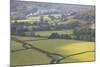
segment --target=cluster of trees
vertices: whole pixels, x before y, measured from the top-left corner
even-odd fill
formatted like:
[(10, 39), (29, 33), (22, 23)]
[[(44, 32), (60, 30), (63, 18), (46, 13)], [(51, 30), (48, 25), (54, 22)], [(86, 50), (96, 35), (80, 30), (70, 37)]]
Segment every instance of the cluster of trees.
[(80, 27), (81, 23), (79, 20), (69, 20), (65, 21), (61, 23), (60, 23), (55, 26), (57, 30), (58, 29), (60, 30), (63, 29), (73, 29), (77, 27)]
[(40, 20), (39, 22), (35, 22), (32, 24), (33, 23), (21, 22), (17, 22), (16, 20), (12, 23), (11, 24), (11, 34), (18, 35), (24, 35), (26, 31), (27, 32), (38, 31), (49, 30), (49, 25), (47, 20), (46, 22), (43, 18), (43, 15), (42, 17), (41, 15)]
[(65, 34), (53, 33), (49, 36), (47, 37), (50, 39), (71, 39), (71, 36), (73, 35)]
[(83, 40), (90, 41), (95, 41), (95, 29), (90, 29), (82, 28), (78, 28), (80, 29), (75, 29), (73, 33), (75, 37), (75, 39)]
[(57, 33), (53, 33), (47, 38), (54, 39), (74, 39), (88, 41), (95, 41), (95, 30), (93, 29), (79, 28), (77, 30), (76, 28), (73, 32), (73, 34), (61, 34)]
[[(91, 41), (95, 41), (95, 29), (92, 29), (85, 26), (83, 27), (79, 27), (78, 24), (74, 23), (76, 24), (71, 24), (74, 26), (78, 26), (74, 28), (73, 31), (73, 35), (69, 34), (65, 34), (53, 33), (49, 36), (48, 37), (48, 38), (55, 39), (75, 39), (80, 40)], [(12, 25), (11, 26), (11, 34), (17, 35), (28, 36), (43, 37), (39, 35), (36, 35), (34, 31), (30, 29), (24, 28), (25, 27), (21, 25), (27, 25), (31, 26), (29, 24), (25, 24), (21, 23), (21, 24), (16, 22)]]
[[(82, 40), (91, 41), (95, 41), (95, 29), (89, 28), (91, 27), (93, 23), (89, 23), (91, 22), (89, 20), (87, 24), (87, 22), (85, 23), (80, 22), (82, 21), (76, 20), (71, 20), (67, 21), (64, 23), (62, 22), (61, 24), (55, 23), (55, 25), (53, 26), (49, 24), (47, 20), (45, 20), (43, 16), (40, 16), (40, 21), (36, 22), (32, 23), (34, 24), (28, 23), (23, 22), (19, 23), (16, 21), (14, 23), (10, 23), (12, 24), (11, 27), (11, 34), (18, 35), (30, 36), (34, 36), (43, 37), (39, 35), (37, 35), (33, 32), (36, 31), (41, 31), (52, 30), (56, 30), (69, 29), (73, 29), (73, 35), (69, 34), (65, 34), (53, 33), (49, 36), (48, 37), (48, 38), (63, 39), (75, 39)], [(51, 16), (48, 17), (51, 17), (52, 20), (55, 18)], [(62, 15), (63, 18), (66, 16)], [(30, 27), (31, 26), (31, 28), (27, 28)], [(26, 33), (29, 32), (31, 33)]]
[(21, 22), (23, 23), (19, 23), (16, 21), (13, 23), (11, 23), (11, 34), (14, 35), (24, 35), (24, 32), (31, 31), (27, 28), (24, 27), (26, 26), (30, 26), (30, 24), (26, 23)]

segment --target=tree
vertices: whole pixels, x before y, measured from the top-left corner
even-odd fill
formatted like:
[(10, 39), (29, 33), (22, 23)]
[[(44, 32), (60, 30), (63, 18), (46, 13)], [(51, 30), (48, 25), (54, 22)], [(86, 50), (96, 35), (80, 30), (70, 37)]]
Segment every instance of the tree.
[(60, 37), (62, 36), (57, 33), (53, 33), (47, 38), (55, 38), (53, 39), (62, 38)]
[(68, 22), (66, 26), (68, 29), (72, 29), (80, 26), (80, 22), (76, 20), (71, 20), (73, 21), (66, 21)]
[(76, 39), (84, 40), (89, 41), (94, 41), (95, 39), (95, 30), (93, 29), (87, 28), (83, 27), (85, 28), (80, 28), (74, 29), (74, 34), (76, 37)]
[(44, 20), (43, 16), (40, 16), (40, 22), (43, 22)]

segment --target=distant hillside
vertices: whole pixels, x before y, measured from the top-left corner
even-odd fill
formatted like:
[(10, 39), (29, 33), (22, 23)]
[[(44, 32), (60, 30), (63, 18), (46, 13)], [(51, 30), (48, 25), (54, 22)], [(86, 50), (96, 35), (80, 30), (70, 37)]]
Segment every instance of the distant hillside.
[(46, 3), (40, 2), (42, 3), (38, 2), (34, 2), (30, 1), (25, 2), (27, 1), (19, 1), (11, 0), (11, 19), (25, 19), (27, 17), (37, 15), (52, 14), (56, 14), (54, 13), (58, 14), (57, 13), (69, 15), (69, 14), (77, 12), (81, 12), (82, 11), (83, 12), (85, 10), (90, 10), (90, 9), (95, 7), (93, 6), (79, 5), (64, 4), (60, 4)]
[(95, 9), (94, 8), (90, 8), (92, 9), (81, 12), (77, 13), (75, 16), (76, 19), (79, 19), (87, 21), (91, 21), (95, 19)]

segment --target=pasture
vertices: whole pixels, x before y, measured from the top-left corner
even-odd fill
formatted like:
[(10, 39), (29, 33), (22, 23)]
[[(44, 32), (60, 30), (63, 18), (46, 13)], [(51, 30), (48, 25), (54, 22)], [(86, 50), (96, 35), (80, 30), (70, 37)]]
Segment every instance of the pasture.
[(39, 31), (35, 32), (36, 35), (45, 36), (49, 36), (53, 33), (66, 34), (72, 34), (73, 31), (71, 30), (60, 30), (58, 31)]
[[(35, 40), (33, 40), (36, 38), (34, 37), (33, 36), (34, 39), (32, 39), (32, 37), (28, 37), (23, 37), (17, 36), (17, 38), (26, 42), (30, 44), (35, 47), (39, 48), (39, 49), (47, 51), (53, 53), (59, 54), (65, 57), (67, 57), (59, 62), (60, 63), (64, 63), (68, 62), (66, 63), (73, 62), (78, 62), (82, 61), (80, 62), (89, 61), (94, 61), (95, 59), (95, 43), (93, 42), (84, 41), (76, 40), (59, 39), (40, 39), (42, 38)], [(27, 50), (23, 50), (14, 52), (11, 53), (12, 58), (11, 56), (11, 65), (15, 66), (20, 65), (27, 65), (42, 64), (48, 64), (50, 63), (52, 59), (46, 55), (38, 51), (31, 49), (25, 49)], [(14, 41), (15, 40), (11, 40), (12, 44), (11, 42), (11, 48), (12, 46), (11, 50), (15, 49), (17, 50), (25, 48), (22, 46), (23, 45), (19, 43)], [(25, 40), (25, 38), (27, 39), (28, 38), (29, 40)], [(79, 54), (76, 53), (81, 53)], [(77, 54), (75, 55), (72, 54)], [(68, 55), (73, 55), (71, 56)], [(70, 56), (68, 57), (65, 56)]]

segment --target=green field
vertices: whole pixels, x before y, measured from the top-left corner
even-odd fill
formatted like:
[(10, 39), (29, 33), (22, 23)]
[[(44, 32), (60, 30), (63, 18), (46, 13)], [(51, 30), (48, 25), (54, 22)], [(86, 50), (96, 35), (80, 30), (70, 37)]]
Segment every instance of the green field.
[[(40, 21), (40, 17), (42, 16), (32, 16), (25, 19), (19, 20), (16, 21), (19, 22), (32, 22), (33, 23), (37, 21)], [(43, 16), (44, 20), (48, 20), (50, 24), (51, 23), (54, 23), (55, 21), (59, 21), (59, 19), (51, 20), (50, 16), (49, 18), (48, 15), (43, 15), (44, 17)], [(55, 16), (58, 14), (53, 14)]]
[[(28, 22), (33, 23), (37, 21), (40, 21), (40, 16), (32, 16), (34, 17), (30, 17), (26, 19), (21, 20), (17, 20), (17, 22)], [(45, 19), (49, 21), (51, 21), (51, 19), (49, 17), (45, 16), (44, 15), (44, 19)]]
[(27, 50), (25, 50), (18, 52), (17, 51), (12, 53), (11, 56), (11, 65), (15, 65), (13, 66), (20, 65), (26, 65), (39, 64), (47, 64), (52, 60), (50, 58), (43, 54), (35, 50), (29, 49)]
[[(39, 39), (35, 41), (35, 40), (32, 41), (29, 37), (28, 38), (30, 41), (25, 41), (30, 44), (31, 44), (36, 47), (43, 50), (50, 52), (59, 54), (65, 57), (66, 57), (66, 58), (60, 61), (60, 63), (71, 62), (78, 62), (83, 61), (81, 62), (86, 61), (94, 61), (95, 59), (95, 52), (86, 52), (87, 51), (94, 51), (95, 49), (95, 43), (93, 42), (83, 41), (77, 40), (73, 40), (57, 39), (42, 39), (44, 40), (40, 39), (42, 40)], [(40, 64), (49, 64), (51, 62), (51, 58), (44, 54), (38, 51), (30, 49), (26, 49), (28, 50), (25, 50), (13, 52), (11, 54), (12, 58), (11, 56), (11, 65), (15, 65), (13, 66), (20, 65), (25, 65)], [(23, 49), (22, 44), (19, 43), (14, 41), (15, 40), (10, 41), (12, 42), (11, 45), (12, 46), (11, 50), (18, 49), (16, 50)], [(87, 53), (84, 53), (68, 57), (67, 58), (66, 56), (74, 54), (81, 53), (81, 52), (85, 52)], [(19, 37), (21, 36), (17, 37), (19, 36), (16, 37), (22, 40), (24, 40), (24, 37)], [(25, 37), (26, 38), (28, 37)]]
[(32, 37), (24, 36), (11, 36), (23, 41), (31, 40), (35, 40), (46, 39), (44, 38), (36, 37)]
[(89, 53), (85, 53), (80, 55), (72, 56), (68, 58), (66, 58), (59, 63), (64, 63), (77, 62), (83, 62), (94, 61), (95, 59), (95, 52), (91, 52)]
[(66, 34), (72, 34), (72, 30), (62, 30), (58, 31), (39, 31), (35, 32), (36, 35), (47, 36), (49, 36), (53, 33)]
[(22, 44), (17, 42), (13, 40), (11, 40), (11, 50), (15, 50), (24, 49), (22, 46)]
[(88, 42), (76, 40), (70, 40), (56, 39), (47, 39), (49, 40), (45, 40), (31, 41), (26, 41), (31, 44), (32, 44), (32, 45), (44, 50), (51, 52), (57, 53), (60, 54), (64, 56), (72, 54), (81, 52), (86, 51), (94, 50), (94, 42)]

